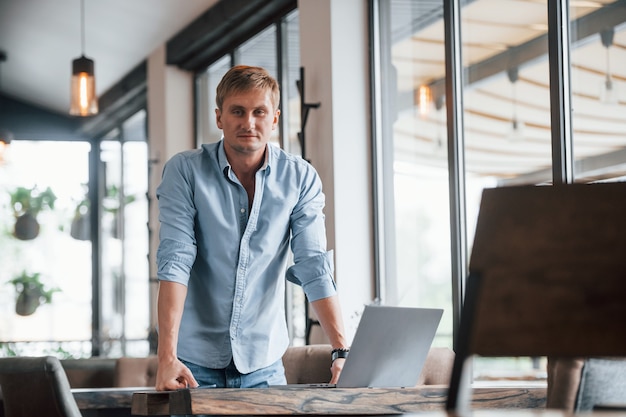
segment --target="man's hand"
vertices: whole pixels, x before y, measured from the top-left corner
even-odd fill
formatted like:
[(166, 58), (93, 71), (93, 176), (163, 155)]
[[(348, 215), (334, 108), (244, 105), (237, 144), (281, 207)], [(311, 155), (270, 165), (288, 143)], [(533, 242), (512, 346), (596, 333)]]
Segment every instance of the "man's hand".
[(332, 384), (336, 384), (338, 382), (339, 376), (343, 368), (345, 362), (345, 358), (338, 358), (332, 363), (331, 370), (331, 374), (332, 374), (330, 383)]
[(176, 360), (164, 362), (160, 361), (157, 370), (156, 383), (155, 387), (157, 391), (164, 391), (181, 389), (186, 388), (195, 388), (199, 385), (189, 369), (181, 362), (177, 358)]

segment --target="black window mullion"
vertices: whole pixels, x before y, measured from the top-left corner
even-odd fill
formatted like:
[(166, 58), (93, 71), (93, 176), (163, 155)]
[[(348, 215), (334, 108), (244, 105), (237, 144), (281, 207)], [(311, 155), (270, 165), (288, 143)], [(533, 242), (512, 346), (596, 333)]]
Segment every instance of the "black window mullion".
[(467, 271), (467, 245), (465, 179), (464, 139), (463, 130), (463, 71), (461, 53), (461, 26), (460, 22), (461, 4), (460, 0), (444, 0), (445, 61), (446, 71), (446, 88), (449, 184), (450, 212), (451, 258), (453, 321), (453, 345), (457, 344), (462, 301)]
[(565, 184), (574, 182), (573, 163), (573, 152), (571, 110), (570, 46), (569, 0), (549, 0), (548, 5), (548, 31), (551, 124), (552, 160), (553, 184)]

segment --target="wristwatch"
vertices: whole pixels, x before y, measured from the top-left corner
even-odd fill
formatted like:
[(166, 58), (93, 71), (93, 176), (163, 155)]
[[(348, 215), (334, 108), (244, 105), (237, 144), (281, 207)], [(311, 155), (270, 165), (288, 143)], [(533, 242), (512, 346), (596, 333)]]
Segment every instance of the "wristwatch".
[(332, 350), (331, 354), (331, 358), (332, 362), (339, 358), (347, 358), (350, 350), (349, 348), (337, 348)]

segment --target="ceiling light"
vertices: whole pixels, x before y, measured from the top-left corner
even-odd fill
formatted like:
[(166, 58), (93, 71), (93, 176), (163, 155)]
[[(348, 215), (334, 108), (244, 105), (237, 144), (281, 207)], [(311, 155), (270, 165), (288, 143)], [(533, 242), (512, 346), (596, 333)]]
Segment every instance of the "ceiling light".
[(5, 153), (8, 146), (14, 138), (12, 132), (7, 129), (0, 129), (0, 162), (2, 162), (4, 158), (3, 157), (4, 153)]
[(510, 83), (511, 81), (512, 111), (511, 124), (510, 124), (507, 136), (509, 140), (513, 141), (517, 141), (523, 139), (525, 131), (525, 123), (518, 117), (517, 110), (516, 84), (518, 80), (518, 67), (513, 67), (508, 70), (507, 73)]
[(13, 139), (13, 133), (6, 129), (0, 129), (0, 164), (4, 162), (5, 158), (5, 154), (7, 153), (8, 144), (9, 145)]
[(419, 114), (422, 119), (426, 119), (430, 113), (431, 109), (433, 105), (432, 93), (432, 89), (427, 85), (420, 85), (417, 92), (417, 102)]
[(78, 116), (88, 116), (98, 114), (98, 106), (95, 88), (94, 61), (85, 56), (85, 47), (84, 0), (81, 0), (81, 44), (82, 52), (80, 57), (73, 60), (72, 65), (70, 114)]
[(617, 104), (619, 100), (617, 87), (612, 78), (610, 68), (610, 48), (613, 44), (614, 30), (613, 28), (600, 31), (600, 35), (602, 44), (606, 49), (606, 73), (605, 78), (600, 85), (600, 100), (602, 103), (610, 105)]
[[(4, 128), (0, 128), (0, 163), (4, 162), (4, 156), (7, 150), (8, 146), (14, 138), (13, 133), (9, 130)], [(1, 63), (7, 60), (7, 56), (4, 51), (0, 51), (0, 63)], [(0, 86), (1, 84), (1, 72), (0, 74)]]
[(434, 100), (434, 106), (438, 115), (437, 130), (435, 141), (435, 147), (434, 149), (435, 153), (444, 153), (447, 135), (447, 130), (445, 108), (444, 106), (445, 102), (445, 96), (441, 95)]

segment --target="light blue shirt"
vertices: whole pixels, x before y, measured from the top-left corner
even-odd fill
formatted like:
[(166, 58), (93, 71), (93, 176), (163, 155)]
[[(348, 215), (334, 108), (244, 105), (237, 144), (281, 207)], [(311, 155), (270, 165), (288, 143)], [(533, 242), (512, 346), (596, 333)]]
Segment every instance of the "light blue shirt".
[[(287, 153), (274, 145), (267, 145), (265, 164), (257, 171), (254, 200), (250, 211), (246, 192), (227, 161), (222, 141), (177, 154), (166, 163), (157, 193), (160, 213), (160, 242), (157, 254), (158, 280), (178, 282), (188, 287), (178, 341), (178, 358), (206, 367), (217, 369), (226, 367), (232, 358), (238, 370), (245, 374), (270, 365), (281, 358), (289, 343), (284, 307), (285, 278), (302, 286), (310, 302), (335, 295), (332, 252), (326, 250), (325, 221), (323, 211), (325, 200), (320, 179), (314, 168), (301, 158)], [(286, 270), (291, 246), (293, 265)]]

